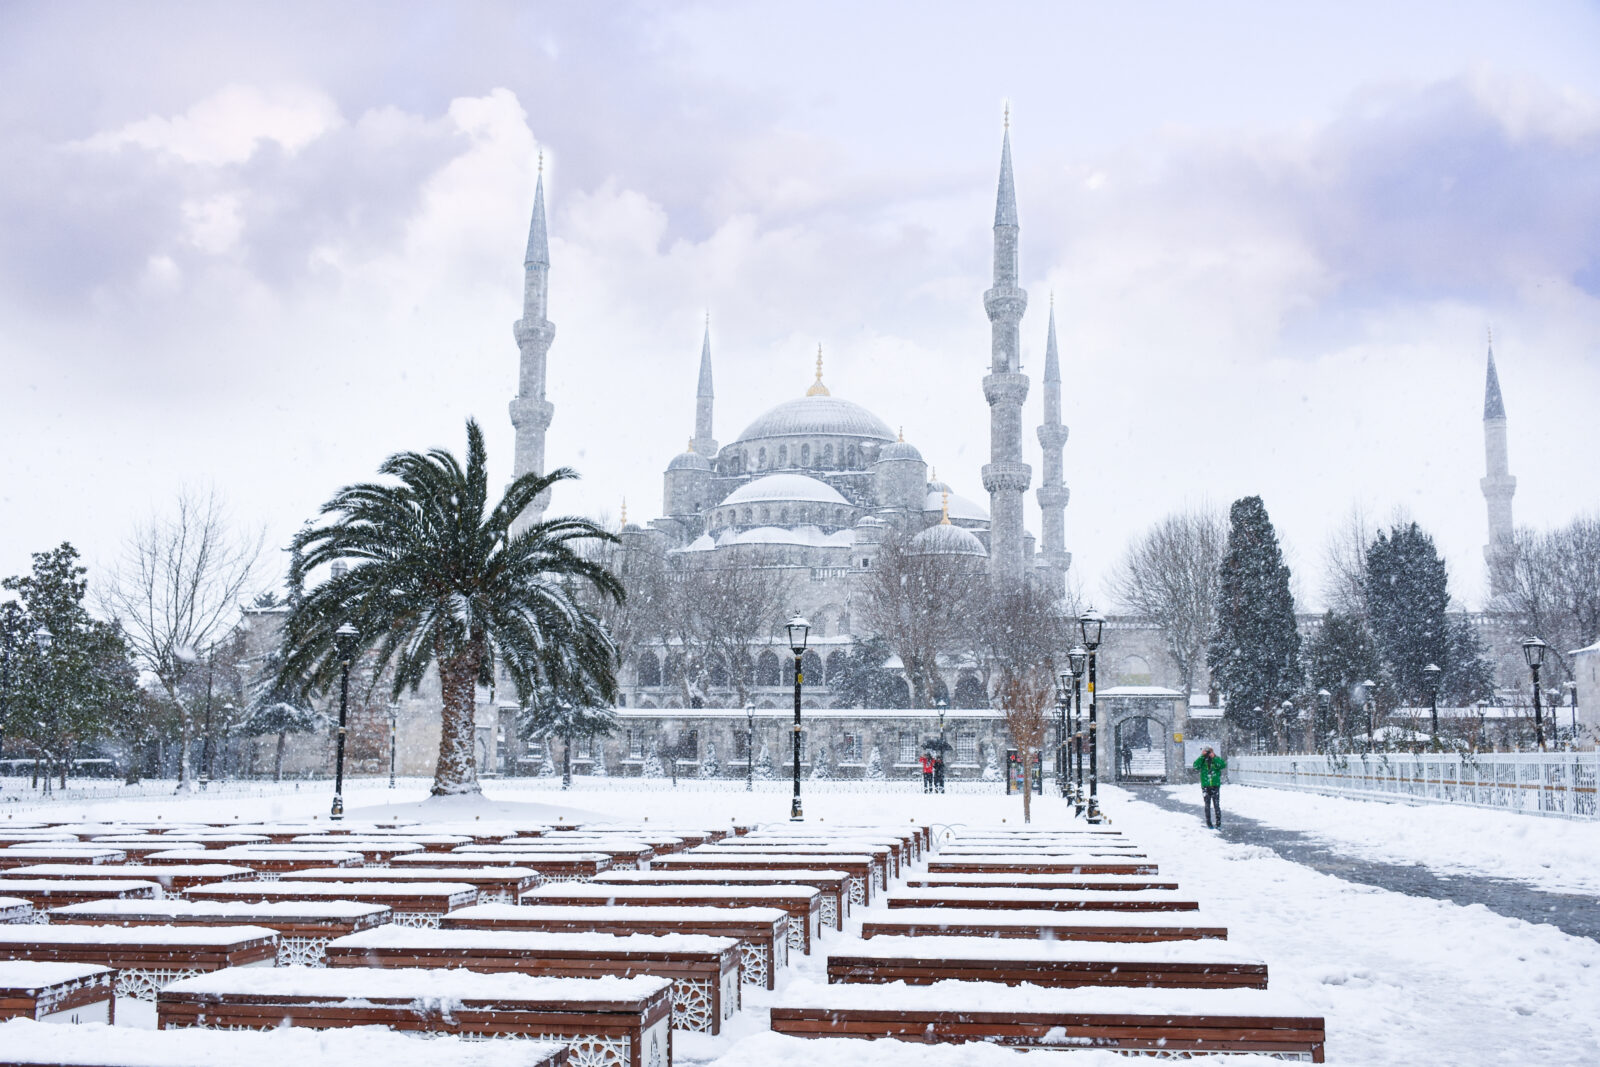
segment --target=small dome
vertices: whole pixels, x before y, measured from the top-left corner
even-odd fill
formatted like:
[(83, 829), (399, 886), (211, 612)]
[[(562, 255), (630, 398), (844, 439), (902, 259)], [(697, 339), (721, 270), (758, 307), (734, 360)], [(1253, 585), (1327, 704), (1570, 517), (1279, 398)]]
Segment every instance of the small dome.
[(899, 440), (883, 446), (879, 453), (879, 461), (908, 461), (923, 462), (923, 458), (919, 450), (913, 445), (903, 440)]
[(987, 552), (977, 537), (963, 528), (944, 523), (931, 526), (914, 536), (911, 541), (911, 552), (920, 555), (953, 555), (987, 557)]
[(734, 490), (717, 506), (723, 506), (749, 503), (800, 502), (848, 505), (848, 501), (833, 488), (825, 483), (805, 475), (791, 474), (775, 474), (759, 478)]
[(711, 471), (712, 467), (709, 461), (694, 451), (690, 450), (676, 456), (668, 463), (667, 471), (687, 470)]

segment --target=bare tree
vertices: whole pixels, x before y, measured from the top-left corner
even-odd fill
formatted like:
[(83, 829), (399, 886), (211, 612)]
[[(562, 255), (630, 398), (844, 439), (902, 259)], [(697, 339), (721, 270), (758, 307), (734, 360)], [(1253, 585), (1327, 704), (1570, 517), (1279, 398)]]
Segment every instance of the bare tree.
[(1055, 702), (1055, 693), (1050, 670), (1041, 664), (1027, 669), (1011, 669), (1006, 671), (1001, 685), (1000, 698), (1007, 730), (1017, 749), (1023, 771), (1022, 800), (1025, 824), (1031, 822), (1032, 768), (1035, 754), (1043, 749)]
[(181, 734), (179, 789), (193, 789), (191, 749), (195, 731), (189, 676), (235, 627), (243, 600), (256, 591), (252, 587), (264, 541), (264, 532), (242, 533), (230, 523), (223, 502), (214, 489), (184, 490), (179, 494), (171, 511), (137, 526), (126, 542), (123, 557), (98, 592), (101, 608), (121, 625), (134, 655), (158, 680), (170, 704), (178, 711)]
[(684, 661), (679, 676), (686, 706), (691, 706), (695, 695), (708, 693), (714, 680), (712, 665), (721, 665), (738, 706), (749, 702), (753, 668), (750, 649), (784, 623), (794, 609), (791, 569), (767, 557), (759, 545), (733, 549), (733, 556), (708, 566), (689, 558), (670, 578), (671, 592), (667, 597), (662, 628), (677, 641)]
[(1547, 532), (1523, 528), (1516, 533), (1515, 551), (1502, 579), (1506, 590), (1494, 607), (1512, 616), (1524, 632), (1546, 641), (1558, 670), (1548, 679), (1553, 682), (1572, 678), (1571, 652), (1593, 643), (1600, 635), (1600, 515), (1579, 516), (1565, 527)]
[(894, 537), (884, 542), (861, 587), (860, 620), (867, 631), (882, 637), (900, 658), (913, 692), (913, 707), (933, 708), (939, 683), (938, 658), (971, 650), (975, 637), (974, 626), (987, 596), (989, 581), (982, 557), (915, 551), (910, 538)]
[(1226, 548), (1227, 526), (1220, 513), (1203, 504), (1199, 509), (1169, 514), (1131, 544), (1110, 580), (1110, 590), (1128, 612), (1148, 618), (1162, 630), (1167, 652), (1178, 670), (1186, 696), (1191, 692), (1215, 627), (1215, 609), (1220, 587), (1220, 567)]

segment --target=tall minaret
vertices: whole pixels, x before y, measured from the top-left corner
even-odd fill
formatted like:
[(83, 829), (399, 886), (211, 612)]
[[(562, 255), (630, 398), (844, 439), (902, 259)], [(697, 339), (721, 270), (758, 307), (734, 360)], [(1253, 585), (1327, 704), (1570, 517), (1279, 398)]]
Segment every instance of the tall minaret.
[(718, 450), (718, 443), (713, 436), (713, 403), (714, 399), (709, 328), (710, 316), (707, 312), (700, 364), (697, 393), (695, 431), (693, 441), (693, 451), (709, 460), (715, 457)]
[[(547, 319), (549, 257), (542, 172), (544, 159), (541, 152), (534, 204), (525, 258), (524, 313), (512, 326), (520, 352), (519, 392), (508, 407), (515, 431), (514, 476), (545, 472), (545, 435), (553, 415), (553, 406), (546, 401), (547, 354), (555, 334), (555, 326)], [(518, 529), (541, 519), (550, 498), (546, 492), (517, 519)]]
[(984, 394), (991, 408), (991, 461), (982, 468), (983, 484), (990, 494), (990, 572), (996, 585), (1019, 587), (1024, 577), (1024, 498), (1031, 479), (1031, 468), (1022, 461), (1022, 408), (1030, 383), (1020, 369), (1019, 323), (1026, 309), (1027, 295), (1018, 285), (1018, 224), (1009, 136), (1009, 111), (1007, 107), (994, 227), (993, 287), (984, 293), (984, 304), (991, 323), (991, 373), (983, 379)]
[(1486, 455), (1486, 476), (1479, 482), (1487, 505), (1488, 541), (1483, 550), (1488, 569), (1490, 598), (1495, 599), (1508, 592), (1509, 569), (1514, 559), (1514, 535), (1512, 503), (1517, 480), (1509, 474), (1507, 438), (1507, 420), (1493, 354), (1491, 333), (1489, 338), (1483, 420)]
[(1064, 511), (1071, 493), (1064, 483), (1063, 447), (1068, 437), (1068, 429), (1061, 421), (1061, 381), (1053, 297), (1052, 295), (1046, 346), (1043, 401), (1045, 418), (1037, 431), (1043, 454), (1042, 485), (1036, 492), (1041, 514), (1041, 561), (1050, 573), (1050, 590), (1054, 593), (1065, 593), (1065, 576), (1071, 557), (1065, 548), (1064, 529)]

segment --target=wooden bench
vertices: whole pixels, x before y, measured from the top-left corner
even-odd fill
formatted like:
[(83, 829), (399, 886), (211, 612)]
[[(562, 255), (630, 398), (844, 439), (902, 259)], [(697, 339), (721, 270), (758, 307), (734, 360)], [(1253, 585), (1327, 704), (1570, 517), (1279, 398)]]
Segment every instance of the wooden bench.
[(322, 834), (304, 835), (292, 838), (287, 844), (296, 845), (331, 847), (352, 847), (356, 844), (367, 846), (382, 846), (390, 844), (402, 844), (417, 845), (418, 849), (405, 849), (405, 854), (419, 851), (447, 853), (460, 846), (473, 844), (472, 838), (457, 834), (389, 834), (367, 833), (357, 838), (338, 834)]
[(42, 924), (48, 922), (46, 914), (49, 908), (87, 901), (126, 899), (154, 900), (161, 894), (160, 886), (153, 882), (140, 880), (54, 879), (8, 879), (0, 882), (1, 890), (7, 898), (24, 900), (32, 907), (32, 914), (21, 919), (21, 923)]
[(778, 971), (789, 963), (788, 938), (789, 914), (775, 907), (704, 907), (520, 906), (488, 904), (458, 910), (442, 919), (443, 930), (465, 929), (561, 932), (596, 932), (612, 934), (649, 934), (672, 933), (728, 937), (739, 942), (743, 983), (774, 990)]
[(229, 847), (215, 850), (186, 849), (146, 854), (145, 863), (164, 865), (206, 863), (226, 863), (251, 868), (261, 880), (270, 880), (301, 869), (316, 867), (359, 867), (366, 861), (359, 852), (329, 850), (269, 851), (245, 847)]
[(178, 893), (193, 886), (222, 882), (255, 880), (258, 876), (254, 869), (236, 864), (211, 863), (189, 864), (160, 864), (124, 863), (98, 865), (46, 864), (16, 868), (0, 873), (0, 892), (4, 892), (4, 887), (16, 878), (58, 878), (78, 880), (135, 880), (157, 883), (163, 895)]
[(873, 857), (862, 854), (834, 854), (826, 856), (794, 856), (780, 853), (774, 854), (729, 849), (721, 851), (695, 850), (663, 858), (657, 865), (657, 869), (665, 871), (696, 870), (742, 870), (779, 872), (822, 869), (843, 871), (850, 876), (847, 894), (848, 904), (856, 906), (870, 906), (878, 894), (876, 868)]
[(91, 843), (102, 844), (124, 850), (132, 854), (146, 854), (153, 851), (163, 851), (186, 847), (213, 849), (234, 846), (251, 846), (268, 844), (270, 840), (263, 834), (207, 834), (191, 831), (176, 832), (104, 835), (91, 838)]
[(402, 1031), (497, 1037), (518, 1036), (565, 1043), (578, 1062), (596, 1067), (671, 1067), (671, 982), (655, 977), (557, 978), (510, 973), (484, 974), (463, 970), (341, 967), (336, 969), (282, 968), (267, 972), (223, 971), (179, 982), (162, 991), (157, 1003), (160, 1027), (203, 1026), (216, 1028), (273, 1029), (282, 1026), (325, 1028), (383, 1026)]
[(557, 977), (578, 977), (650, 975), (668, 979), (673, 985), (672, 1026), (689, 1031), (719, 1034), (724, 1020), (730, 1018), (740, 1005), (740, 950), (733, 938), (677, 934), (554, 933), (496, 930), (415, 930), (390, 926), (331, 941), (326, 952), (329, 967), (460, 967), (479, 972), (509, 972)]
[(1323, 1018), (1306, 1016), (1298, 1002), (1265, 989), (1056, 989), (983, 982), (951, 982), (925, 986), (821, 985), (803, 982), (793, 984), (770, 1010), (771, 1030), (800, 1037), (892, 1038), (925, 1043), (987, 1042), (1004, 1046), (1064, 1050), (1091, 1048), (1179, 1056), (1201, 1053), (1254, 1053), (1323, 1062), (1326, 1036)]
[(201, 1028), (142, 1030), (91, 1023), (75, 1026), (43, 1024), (24, 1019), (0, 1023), (0, 1067), (153, 1067), (237, 1067), (241, 1065), (292, 1064), (296, 1067), (348, 1067), (378, 1063), (385, 1067), (566, 1067), (569, 1049), (563, 1044), (526, 1041), (502, 1042), (477, 1041), (441, 1036), (426, 1041), (370, 1027), (360, 1031), (315, 1031), (289, 1028), (267, 1032), (224, 1032)]
[(128, 855), (119, 849), (81, 844), (77, 845), (49, 843), (40, 845), (26, 844), (16, 844), (0, 849), (0, 870), (47, 863), (56, 864), (93, 865), (124, 862)]
[[(649, 846), (653, 857), (681, 851), (690, 846), (682, 836), (659, 829), (626, 831), (606, 829), (596, 826), (562, 831), (535, 838), (512, 837), (504, 839), (501, 844), (510, 845), (533, 840), (545, 844), (569, 844), (574, 847), (590, 850), (607, 851), (605, 845), (615, 842), (630, 850), (640, 844)], [(705, 843), (698, 840), (695, 844)]]
[(278, 881), (270, 882), (230, 883), (196, 887), (185, 892), (188, 899), (237, 902), (304, 901), (345, 900), (390, 907), (389, 922), (404, 926), (437, 928), (444, 913), (477, 903), (477, 889), (468, 883), (437, 881), (412, 882), (362, 881)]
[(1083, 875), (1032, 874), (959, 873), (949, 874), (911, 875), (905, 879), (905, 886), (912, 889), (961, 887), (970, 888), (1027, 888), (1069, 890), (1117, 891), (1135, 891), (1157, 889), (1176, 890), (1180, 884), (1174, 879), (1157, 876)]
[(292, 881), (345, 881), (359, 883), (365, 881), (408, 882), (453, 882), (470, 884), (478, 890), (477, 903), (516, 903), (522, 893), (543, 884), (543, 876), (529, 868), (509, 867), (423, 867), (397, 868), (391, 867), (372, 869), (313, 868), (296, 872), (292, 876)]
[(33, 922), (35, 911), (33, 903), (29, 900), (18, 897), (0, 895), (0, 925), (7, 925)]
[(823, 926), (843, 931), (850, 905), (850, 873), (842, 871), (800, 868), (773, 870), (758, 870), (731, 868), (707, 869), (690, 868), (686, 869), (660, 869), (648, 871), (608, 871), (595, 876), (590, 882), (598, 884), (641, 885), (763, 885), (796, 884), (814, 887), (822, 894), (821, 922)]
[(389, 923), (390, 909), (386, 906), (341, 900), (320, 902), (288, 901), (253, 903), (226, 901), (164, 900), (152, 902), (136, 901), (111, 901), (91, 902), (52, 909), (48, 914), (51, 924), (145, 926), (160, 925), (183, 926), (260, 926), (276, 931), (279, 936), (276, 963), (280, 966), (296, 965), (323, 966), (325, 945), (332, 939)]
[(1070, 859), (1061, 857), (996, 856), (989, 857), (932, 858), (927, 865), (927, 873), (1080, 874), (1155, 875), (1160, 873), (1157, 865), (1146, 861), (1103, 858)]
[(1059, 912), (942, 908), (897, 910), (863, 922), (861, 935), (863, 939), (881, 936), (932, 936), (947, 935), (1042, 940), (1145, 942), (1227, 938), (1228, 930), (1195, 912), (1139, 913), (1081, 911), (1068, 916)]
[(1156, 988), (1267, 988), (1267, 965), (1259, 959), (1214, 941), (1184, 941), (1110, 944), (1101, 942), (1003, 942), (980, 937), (944, 936), (877, 937), (867, 950), (827, 958), (827, 974), (829, 983), (875, 983), (904, 982), (909, 985), (926, 985), (945, 980), (987, 981), (1005, 984), (1056, 987), (1121, 986)]
[(647, 844), (635, 841), (599, 843), (590, 839), (564, 843), (560, 840), (550, 843), (529, 841), (513, 844), (503, 844), (459, 846), (451, 852), (458, 857), (474, 857), (470, 862), (476, 862), (476, 857), (483, 855), (569, 855), (576, 851), (602, 854), (610, 860), (610, 867), (628, 868), (644, 870), (648, 869), (655, 856), (653, 848)]
[(559, 852), (545, 853), (452, 853), (423, 853), (396, 857), (390, 864), (390, 869), (414, 867), (418, 868), (467, 866), (520, 868), (535, 871), (544, 882), (587, 881), (595, 875), (612, 867), (610, 856), (596, 852), (574, 853)]
[[(108, 967), (88, 964), (17, 960), (0, 963), (0, 1021), (17, 1018), (77, 1024), (92, 1022), (110, 1023), (114, 1020), (115, 971)], [(4, 1039), (0, 1037), (0, 1051), (5, 1048)]]
[(764, 831), (733, 844), (757, 849), (759, 842), (771, 842), (781, 845), (811, 845), (847, 852), (853, 851), (887, 849), (886, 876), (891, 879), (899, 878), (904, 868), (912, 862), (911, 837), (892, 834), (873, 835), (861, 830), (852, 831), (841, 828), (836, 832), (818, 833), (785, 833), (777, 831)]
[(862, 842), (840, 842), (836, 844), (783, 843), (753, 836), (702, 847), (672, 859), (681, 859), (687, 856), (773, 856), (786, 858), (805, 857), (810, 867), (839, 867), (847, 870), (863, 856), (870, 861), (870, 873), (863, 880), (863, 899), (854, 903), (868, 903), (870, 896), (874, 891), (887, 889), (894, 862), (890, 846), (875, 846)]
[(0, 928), (0, 959), (84, 963), (116, 968), (115, 991), (118, 998), (151, 1002), (160, 986), (184, 977), (222, 969), (273, 965), (277, 950), (277, 933), (259, 926), (198, 927), (154, 926), (144, 927), (51, 925)]
[(694, 907), (699, 906), (732, 907), (778, 907), (789, 913), (787, 939), (790, 950), (810, 955), (813, 942), (821, 933), (821, 893), (814, 888), (795, 885), (761, 886), (628, 886), (585, 884), (567, 884), (541, 887), (524, 894), (521, 902), (526, 905)]
[(1004, 889), (997, 887), (951, 887), (947, 888), (898, 892), (887, 899), (887, 908), (942, 908), (1059, 911), (1128, 911), (1133, 912), (1198, 910), (1197, 901), (1182, 899), (1171, 890), (1105, 892), (1018, 888)]

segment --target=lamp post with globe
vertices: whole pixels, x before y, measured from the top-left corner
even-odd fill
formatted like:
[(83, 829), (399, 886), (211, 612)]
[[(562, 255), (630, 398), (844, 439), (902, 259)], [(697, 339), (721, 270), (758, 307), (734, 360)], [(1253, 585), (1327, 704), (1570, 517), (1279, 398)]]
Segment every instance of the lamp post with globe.
[(794, 715), (792, 741), (793, 796), (791, 810), (791, 821), (803, 821), (803, 813), (800, 788), (800, 776), (801, 760), (800, 743), (801, 737), (802, 663), (810, 624), (804, 617), (796, 613), (786, 626), (790, 645), (794, 658)]
[(1088, 653), (1088, 680), (1089, 710), (1089, 792), (1086, 819), (1091, 824), (1099, 824), (1102, 820), (1097, 801), (1098, 773), (1097, 751), (1098, 747), (1098, 728), (1096, 678), (1096, 653), (1101, 641), (1105, 618), (1091, 606), (1079, 620), (1082, 642)]

